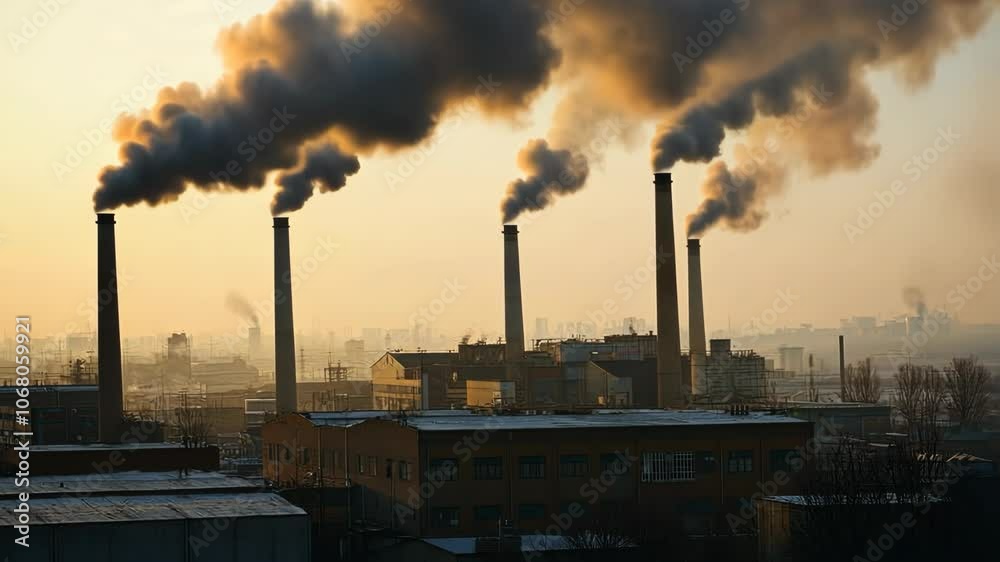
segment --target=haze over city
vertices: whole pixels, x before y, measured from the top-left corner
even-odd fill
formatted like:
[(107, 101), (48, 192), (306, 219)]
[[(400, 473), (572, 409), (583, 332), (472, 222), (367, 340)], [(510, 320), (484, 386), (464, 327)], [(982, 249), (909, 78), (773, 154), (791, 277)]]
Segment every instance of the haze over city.
[[(715, 229), (704, 238), (706, 322), (710, 330), (742, 325), (771, 306), (776, 291), (789, 289), (801, 297), (778, 321), (778, 326), (829, 325), (853, 314), (888, 316), (905, 312), (903, 287), (921, 286), (931, 306), (947, 306), (947, 293), (976, 273), (981, 259), (995, 254), (997, 193), (991, 183), (997, 171), (991, 139), (1000, 117), (991, 104), (998, 77), (987, 70), (1000, 42), (1000, 25), (993, 18), (975, 35), (942, 52), (931, 78), (916, 86), (899, 81), (899, 69), (877, 69), (865, 73), (879, 99), (872, 140), (882, 151), (869, 167), (814, 179), (805, 170), (793, 170), (783, 193), (765, 202), (768, 219), (752, 233)], [(39, 334), (62, 334), (68, 325), (86, 327), (93, 280), (91, 198), (99, 170), (116, 160), (117, 145), (104, 133), (76, 166), (66, 165), (69, 152), (124, 107), (134, 112), (150, 107), (158, 89), (187, 81), (209, 88), (222, 72), (216, 45), (218, 30), (267, 10), (271, 3), (190, 1), (148, 5), (114, 1), (87, 8), (70, 3), (26, 44), (0, 54), (12, 80), (4, 106), (3, 201), (3, 311), (31, 307)], [(338, 193), (317, 194), (294, 217), (293, 263), (300, 263), (325, 239), (337, 248), (298, 288), (295, 306), (304, 326), (340, 332), (349, 326), (405, 326), (410, 315), (436, 297), (450, 279), (468, 288), (436, 320), (434, 328), (458, 335), (469, 329), (498, 335), (502, 322), (498, 204), (510, 179), (520, 177), (515, 155), (527, 139), (544, 136), (565, 86), (556, 83), (512, 119), (483, 119), (477, 111), (453, 118), (419, 150), (377, 151)], [(233, 317), (224, 313), (225, 294), (236, 289), (254, 300), (269, 296), (269, 186), (255, 193), (202, 195), (189, 189), (175, 204), (152, 208), (142, 205), (120, 211), (119, 260), (123, 273), (122, 333), (135, 335), (178, 330), (221, 332), (233, 329)], [(585, 188), (526, 218), (522, 251), (525, 316), (583, 320), (610, 298), (621, 308), (618, 317), (652, 315), (653, 283), (640, 284), (627, 302), (615, 286), (642, 267), (652, 247), (651, 193), (647, 146), (656, 121), (639, 124), (608, 149), (604, 162), (594, 166)], [(680, 163), (675, 169), (675, 210), (683, 216), (696, 210), (706, 165)], [(907, 184), (907, 191), (863, 233), (851, 239), (844, 229), (897, 179)], [(1000, 308), (1000, 288), (988, 282), (971, 306), (956, 313), (964, 323), (990, 322)], [(941, 129), (956, 134), (952, 147), (916, 179), (907, 163), (933, 145)], [(17, 2), (3, 5), (4, 21), (18, 22), (26, 8)], [(743, 139), (733, 132), (722, 147), (728, 156)], [(408, 176), (407, 158), (421, 162)], [(683, 240), (683, 221), (677, 220), (676, 239)]]
[(1000, 0), (177, 0), (172, 2), (13, 0), (0, 4), (5, 80), (0, 160), (0, 403), (0, 559), (17, 561), (294, 562), (496, 561), (875, 562), (994, 559), (1000, 507), (1000, 175), (996, 146)]

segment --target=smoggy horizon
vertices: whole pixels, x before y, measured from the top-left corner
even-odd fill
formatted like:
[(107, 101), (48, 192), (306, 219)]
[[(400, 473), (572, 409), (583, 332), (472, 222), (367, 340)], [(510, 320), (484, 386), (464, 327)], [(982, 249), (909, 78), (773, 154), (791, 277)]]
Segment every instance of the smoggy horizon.
[[(904, 295), (907, 288), (919, 288), (929, 308), (942, 308), (966, 323), (996, 322), (1000, 290), (993, 281), (1000, 231), (993, 217), (1000, 198), (992, 182), (999, 172), (991, 142), (1000, 119), (990, 102), (1000, 82), (987, 71), (1000, 43), (1000, 27), (995, 18), (939, 56), (932, 77), (918, 87), (899, 79), (900, 68), (878, 67), (861, 70), (878, 103), (868, 140), (881, 148), (863, 167), (840, 166), (824, 176), (793, 165), (782, 171), (782, 186), (753, 201), (750, 210), (766, 217), (750, 231), (728, 206), (703, 237), (702, 264), (707, 332), (742, 325), (765, 314), (784, 293), (795, 296), (768, 329), (809, 322), (828, 327), (851, 315), (896, 315), (912, 310)], [(301, 210), (289, 214), (292, 268), (299, 271), (294, 303), (297, 331), (340, 331), (346, 326), (405, 327), (429, 308), (436, 332), (500, 333), (503, 325), (503, 241), (498, 207), (516, 178), (528, 180), (523, 163), (549, 165), (536, 151), (518, 160), (529, 139), (544, 138), (559, 146), (550, 129), (572, 87), (560, 77), (521, 106), (492, 115), (455, 106), (441, 112), (440, 124), (411, 145), (360, 151), (359, 170), (348, 156), (336, 170), (347, 184), (312, 196)], [(153, 107), (158, 90), (189, 80), (207, 90), (225, 73), (216, 45), (219, 31), (272, 9), (273, 2), (244, 2), (220, 13), (212, 3), (189, 1), (142, 7), (114, 1), (97, 10), (67, 5), (32, 37), (0, 53), (14, 80), (2, 111), (8, 126), (4, 152), (0, 252), (5, 286), (0, 307), (8, 316), (30, 312), (37, 337), (87, 328), (96, 292), (96, 232), (92, 197), (102, 168), (120, 163), (109, 126), (123, 111), (136, 112)], [(654, 318), (653, 197), (650, 139), (660, 138), (657, 119), (629, 117), (596, 158), (590, 155), (584, 187), (571, 186), (534, 213), (530, 208), (518, 217), (525, 328), (531, 333), (534, 318), (587, 320), (589, 316)], [(245, 193), (187, 190), (169, 205), (121, 207), (116, 212), (122, 335), (183, 331), (230, 332), (240, 319), (225, 306), (234, 290), (253, 302), (269, 299), (273, 280), (271, 210), (278, 175), (267, 174), (262, 186)], [(687, 325), (686, 218), (703, 207), (705, 181), (726, 176), (718, 164), (679, 162), (672, 169), (681, 326)], [(756, 145), (757, 128), (728, 134), (721, 146), (722, 162), (747, 162), (743, 147)], [(11, 2), (0, 9), (14, 34), (38, 6)], [(792, 134), (826, 122), (808, 111), (787, 122)], [(302, 186), (302, 177), (284, 179), (282, 186)], [(269, 332), (274, 319), (260, 319)], [(94, 33), (106, 25), (114, 34)]]

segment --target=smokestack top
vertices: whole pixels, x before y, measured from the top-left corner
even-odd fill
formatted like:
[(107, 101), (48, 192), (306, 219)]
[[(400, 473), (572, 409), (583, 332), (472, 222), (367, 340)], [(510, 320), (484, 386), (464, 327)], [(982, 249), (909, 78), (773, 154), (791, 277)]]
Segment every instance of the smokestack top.
[(289, 228), (289, 221), (288, 217), (273, 217), (273, 228)]
[(97, 219), (96, 224), (116, 224), (115, 217), (115, 213), (97, 213)]
[(654, 184), (658, 191), (670, 191), (672, 183), (672, 174), (668, 172), (661, 173), (654, 173)]
[(517, 225), (513, 224), (508, 224), (503, 226), (503, 235), (511, 235), (516, 236), (518, 233), (518, 229)]
[(700, 239), (692, 238), (688, 240), (687, 248), (688, 246), (689, 255), (700, 255)]

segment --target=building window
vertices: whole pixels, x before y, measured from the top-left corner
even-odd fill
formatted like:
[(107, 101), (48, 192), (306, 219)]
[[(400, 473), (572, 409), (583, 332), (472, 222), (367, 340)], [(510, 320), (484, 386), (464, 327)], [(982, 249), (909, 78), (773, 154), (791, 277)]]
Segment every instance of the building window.
[(618, 454), (601, 454), (601, 469), (603, 474), (616, 475), (624, 475), (628, 470), (629, 466), (623, 457)]
[(520, 504), (518, 508), (518, 516), (520, 520), (524, 521), (537, 520), (541, 520), (545, 518), (545, 506), (542, 504)]
[(456, 507), (443, 507), (441, 508), (434, 508), (431, 513), (432, 525), (435, 528), (456, 528), (459, 524), (459, 509)]
[(393, 470), (393, 460), (388, 458), (385, 461), (385, 477), (391, 479)]
[(642, 482), (664, 482), (693, 480), (695, 476), (694, 452), (677, 452), (673, 453), (657, 452), (643, 452)]
[(430, 461), (428, 478), (433, 481), (453, 481), (457, 480), (458, 474), (458, 464), (455, 458), (445, 458), (441, 459), (433, 459)]
[(357, 455), (357, 471), (359, 475), (365, 474), (365, 468), (366, 470), (365, 462), (365, 458), (361, 455)]
[(741, 450), (739, 451), (730, 451), (728, 458), (728, 471), (731, 473), (746, 473), (753, 472), (753, 450)]
[(474, 518), (478, 521), (486, 521), (495, 522), (500, 519), (500, 506), (496, 505), (488, 505), (484, 506), (476, 506), (474, 509)]
[(377, 467), (378, 467), (377, 456), (368, 456), (367, 465), (371, 476), (377, 476), (378, 472)]
[(588, 460), (586, 455), (562, 455), (560, 458), (560, 476), (570, 478), (585, 477), (589, 474), (588, 464)]
[(523, 456), (519, 458), (519, 479), (545, 479), (545, 456)]
[(499, 480), (503, 478), (503, 462), (501, 457), (485, 457), (474, 459), (474, 479), (479, 480)]
[(399, 475), (399, 479), (403, 481), (409, 481), (410, 479), (411, 466), (409, 462), (403, 461), (399, 461), (399, 466), (398, 471)]
[(801, 465), (801, 459), (798, 463), (794, 462), (802, 457), (796, 450), (788, 449), (770, 450), (770, 469), (772, 473), (777, 471), (794, 472), (797, 470), (792, 468), (792, 464)]

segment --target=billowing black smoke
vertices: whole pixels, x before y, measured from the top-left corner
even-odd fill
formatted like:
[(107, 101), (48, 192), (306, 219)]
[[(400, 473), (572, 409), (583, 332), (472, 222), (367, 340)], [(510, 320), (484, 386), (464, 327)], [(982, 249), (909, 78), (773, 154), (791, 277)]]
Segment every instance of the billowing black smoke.
[[(471, 100), (486, 115), (517, 120), (547, 86), (557, 82), (564, 95), (545, 143), (533, 140), (522, 154), (528, 176), (511, 184), (501, 208), (505, 221), (551, 204), (556, 196), (580, 189), (604, 151), (594, 148), (595, 141), (609, 142), (596, 124), (609, 117), (629, 123), (660, 122), (651, 158), (656, 168), (665, 170), (680, 161), (706, 163), (718, 157), (727, 132), (740, 130), (753, 135), (786, 125), (817, 91), (830, 93), (813, 117), (784, 136), (780, 156), (769, 162), (770, 169), (800, 162), (815, 175), (866, 166), (879, 150), (873, 140), (878, 104), (868, 85), (870, 71), (889, 69), (913, 86), (929, 81), (939, 55), (982, 28), (998, 5), (998, 0), (700, 0), (347, 0), (337, 3), (314, 0), (281, 0), (271, 11), (222, 31), (218, 43), (226, 74), (207, 91), (187, 82), (160, 91), (156, 105), (140, 114), (121, 116), (114, 127), (121, 163), (103, 169), (93, 203), (99, 211), (144, 203), (154, 205), (177, 199), (190, 185), (203, 190), (256, 190), (278, 177), (275, 213), (298, 209), (314, 190), (335, 191), (355, 170), (352, 157), (409, 148), (427, 139), (446, 115)], [(743, 194), (751, 199), (716, 201), (705, 208), (727, 208), (725, 224), (752, 224), (734, 217), (738, 209), (760, 213), (762, 197), (778, 189), (761, 189), (761, 179), (742, 173), (755, 188)], [(309, 149), (329, 142), (338, 155), (331, 161)]]
[(156, 106), (140, 115), (119, 118), (114, 133), (120, 144), (121, 165), (104, 168), (93, 200), (98, 210), (143, 203), (154, 205), (175, 200), (191, 185), (203, 190), (255, 190), (263, 187), (271, 171), (299, 169), (307, 175), (291, 171), (275, 198), (277, 212), (301, 206), (309, 173), (328, 174), (331, 168), (319, 165), (302, 147), (328, 134), (340, 139), (345, 153), (412, 146), (427, 138), (446, 111), (472, 97), (483, 111), (499, 115), (522, 109), (546, 83), (560, 56), (542, 30), (547, 25), (544, 4), (533, 0), (415, 0), (407, 3), (394, 0), (349, 3), (348, 8), (309, 0), (283, 0), (271, 11), (223, 31), (218, 43), (226, 70), (225, 77), (207, 92), (188, 82), (160, 92)]
[(588, 160), (581, 154), (565, 149), (552, 149), (544, 139), (534, 139), (518, 153), (518, 166), (528, 174), (528, 179), (517, 179), (509, 185), (507, 195), (503, 203), (503, 222), (513, 221), (523, 210), (540, 210), (549, 205), (555, 196), (574, 192), (583, 186), (589, 174)]
[(317, 147), (306, 149), (304, 160), (295, 170), (281, 174), (277, 180), (279, 188), (272, 202), (272, 213), (276, 215), (299, 210), (313, 194), (314, 188), (318, 188), (321, 193), (337, 191), (346, 185), (348, 176), (355, 174), (361, 169), (357, 156), (345, 154), (334, 144), (324, 143)]

